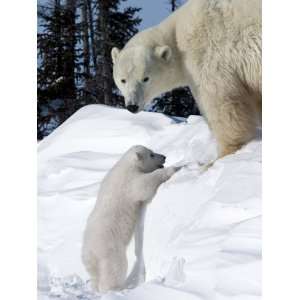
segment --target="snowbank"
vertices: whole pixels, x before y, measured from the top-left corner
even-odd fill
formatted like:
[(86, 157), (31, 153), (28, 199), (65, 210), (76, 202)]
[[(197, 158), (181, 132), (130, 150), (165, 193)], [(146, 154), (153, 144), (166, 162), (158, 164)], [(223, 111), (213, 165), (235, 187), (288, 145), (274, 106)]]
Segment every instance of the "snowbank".
[[(58, 297), (70, 299), (140, 300), (161, 299), (184, 299), (249, 300), (260, 299), (261, 289), (261, 224), (261, 140), (253, 141), (235, 154), (218, 161), (208, 171), (203, 172), (197, 162), (208, 162), (216, 156), (215, 142), (203, 118), (194, 116), (184, 120), (170, 118), (161, 114), (144, 112), (134, 115), (124, 110), (102, 106), (91, 105), (80, 110), (38, 145), (39, 170), (39, 231), (38, 235), (39, 253), (39, 299), (46, 299)], [(93, 294), (86, 283), (88, 277), (81, 263), (80, 254), (82, 233), (87, 217), (93, 206), (99, 185), (104, 175), (128, 148), (135, 144), (141, 144), (167, 155), (167, 165), (180, 162), (189, 164), (161, 187), (153, 201), (148, 207), (145, 220), (144, 255), (146, 270), (146, 282), (135, 289), (114, 293), (110, 293), (103, 296)], [(132, 247), (128, 250), (131, 266), (134, 260)]]

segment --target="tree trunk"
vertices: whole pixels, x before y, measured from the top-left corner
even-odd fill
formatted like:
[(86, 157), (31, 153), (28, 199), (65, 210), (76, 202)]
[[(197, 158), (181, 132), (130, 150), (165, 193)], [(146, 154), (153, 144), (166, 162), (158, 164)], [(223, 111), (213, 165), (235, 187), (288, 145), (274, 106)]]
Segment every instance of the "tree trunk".
[(94, 22), (92, 6), (91, 0), (85, 0), (87, 5), (87, 9), (89, 21), (90, 38), (91, 42), (92, 57), (94, 72), (96, 72), (97, 67), (96, 48), (95, 39), (94, 26)]
[(62, 16), (61, 0), (55, 0), (54, 14), (57, 18), (57, 22), (55, 28), (54, 36), (56, 45), (58, 45), (57, 56), (57, 65), (56, 76), (56, 80), (61, 77), (63, 76), (63, 54), (62, 35), (63, 35), (62, 30), (61, 16)]
[(99, 8), (99, 13), (98, 17), (99, 27), (99, 32), (101, 36), (100, 43), (99, 51), (99, 64), (97, 60), (98, 72), (102, 72), (102, 82), (97, 82), (102, 86), (103, 94), (103, 98), (104, 104), (108, 105), (112, 105), (112, 76), (111, 72), (109, 47), (110, 43), (109, 44), (108, 23), (108, 18), (110, 1), (106, 0), (98, 0)]
[(83, 44), (83, 76), (84, 82), (83, 97), (85, 101), (87, 101), (89, 97), (88, 88), (89, 82), (91, 78), (90, 65), (90, 48), (89, 35), (88, 6), (87, 1), (89, 0), (82, 0), (82, 4), (81, 8), (82, 12), (82, 24)]
[(66, 54), (64, 60), (64, 75), (65, 97), (65, 102), (67, 110), (67, 117), (74, 113), (75, 109), (76, 94), (75, 77), (75, 56), (76, 34), (76, 0), (66, 0), (65, 19), (65, 30), (64, 34), (65, 46)]
[(90, 77), (90, 52), (89, 35), (89, 31), (88, 14), (88, 10), (87, 1), (89, 0), (83, 0), (82, 7), (82, 22), (83, 42), (83, 59), (84, 73), (84, 77), (87, 81)]

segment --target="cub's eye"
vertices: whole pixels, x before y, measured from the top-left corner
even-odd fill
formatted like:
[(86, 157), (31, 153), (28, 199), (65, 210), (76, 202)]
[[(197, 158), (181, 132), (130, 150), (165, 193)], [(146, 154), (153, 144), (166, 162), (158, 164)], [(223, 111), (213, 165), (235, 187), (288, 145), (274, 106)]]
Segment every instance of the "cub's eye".
[(126, 82), (126, 80), (125, 79), (121, 79), (121, 81), (124, 85)]
[(143, 80), (143, 82), (145, 82), (149, 81), (149, 77), (145, 77)]
[(154, 154), (152, 152), (150, 155), (151, 158), (154, 158)]

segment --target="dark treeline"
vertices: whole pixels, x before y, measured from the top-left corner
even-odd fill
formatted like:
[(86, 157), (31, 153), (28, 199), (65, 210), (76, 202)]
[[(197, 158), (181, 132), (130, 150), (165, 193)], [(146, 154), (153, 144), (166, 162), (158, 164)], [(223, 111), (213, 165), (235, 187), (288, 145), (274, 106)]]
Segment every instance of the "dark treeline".
[[(49, 0), (38, 5), (38, 20), (39, 24), (37, 41), (38, 45), (38, 84), (37, 88), (38, 104), (37, 110), (38, 114), (38, 139), (41, 139), (63, 122), (78, 109), (87, 104), (103, 104), (120, 107), (124, 106), (123, 99), (113, 81), (112, 72), (111, 49), (115, 46), (122, 48), (131, 37), (138, 32), (138, 27), (141, 21), (138, 15), (140, 8), (125, 5), (127, 0)], [(153, 110), (171, 115), (186, 116), (197, 113), (194, 101), (188, 89), (184, 88), (169, 92), (154, 100)], [(174, 11), (178, 5), (178, 1), (170, 0), (170, 10)]]

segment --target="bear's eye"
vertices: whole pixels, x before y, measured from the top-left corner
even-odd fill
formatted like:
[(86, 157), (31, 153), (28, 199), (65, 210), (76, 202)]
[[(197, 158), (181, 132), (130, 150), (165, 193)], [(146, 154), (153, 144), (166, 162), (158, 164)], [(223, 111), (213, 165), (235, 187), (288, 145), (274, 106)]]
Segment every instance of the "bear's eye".
[(151, 158), (154, 158), (154, 154), (152, 152), (150, 155)]
[(145, 82), (149, 81), (149, 77), (145, 77), (143, 80), (143, 82)]
[(126, 82), (126, 80), (125, 79), (121, 79), (121, 81), (124, 85)]

